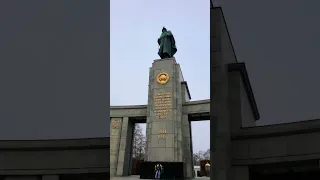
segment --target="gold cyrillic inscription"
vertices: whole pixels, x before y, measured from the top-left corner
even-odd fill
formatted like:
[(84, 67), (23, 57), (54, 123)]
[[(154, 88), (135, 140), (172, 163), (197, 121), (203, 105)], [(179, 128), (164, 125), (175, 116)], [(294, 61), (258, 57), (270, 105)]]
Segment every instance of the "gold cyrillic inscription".
[(168, 115), (169, 112), (171, 112), (172, 104), (172, 100), (171, 102), (172, 96), (170, 92), (166, 92), (164, 93), (156, 93), (154, 96), (154, 112), (158, 119), (166, 119)]
[(161, 129), (158, 136), (158, 139), (166, 139), (166, 129)]

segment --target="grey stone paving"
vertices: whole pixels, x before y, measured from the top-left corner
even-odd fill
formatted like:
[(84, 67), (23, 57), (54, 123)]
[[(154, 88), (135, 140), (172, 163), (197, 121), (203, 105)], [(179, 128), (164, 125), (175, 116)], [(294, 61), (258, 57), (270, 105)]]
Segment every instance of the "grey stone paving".
[[(114, 180), (136, 180), (140, 179), (139, 176), (127, 176), (125, 177), (112, 177), (109, 179)], [(198, 178), (194, 178), (191, 180), (210, 180), (210, 177), (199, 177)]]

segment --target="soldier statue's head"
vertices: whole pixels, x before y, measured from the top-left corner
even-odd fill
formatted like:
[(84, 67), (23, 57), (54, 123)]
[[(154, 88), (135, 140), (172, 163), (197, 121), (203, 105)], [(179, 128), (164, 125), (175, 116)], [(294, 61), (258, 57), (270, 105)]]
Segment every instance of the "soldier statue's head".
[(162, 32), (166, 32), (167, 30), (164, 26), (162, 29)]

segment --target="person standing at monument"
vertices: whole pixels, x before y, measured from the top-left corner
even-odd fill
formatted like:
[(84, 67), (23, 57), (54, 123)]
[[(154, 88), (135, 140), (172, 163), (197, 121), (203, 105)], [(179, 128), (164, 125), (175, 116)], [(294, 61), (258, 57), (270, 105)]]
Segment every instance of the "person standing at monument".
[(160, 164), (156, 164), (155, 167), (155, 179), (160, 179), (161, 175), (163, 172), (163, 166)]
[(173, 56), (177, 51), (177, 50), (174, 37), (171, 31), (169, 31), (164, 27), (163, 27), (161, 36), (160, 37), (158, 40), (159, 49), (158, 54), (161, 58), (162, 59), (169, 58), (173, 57)]

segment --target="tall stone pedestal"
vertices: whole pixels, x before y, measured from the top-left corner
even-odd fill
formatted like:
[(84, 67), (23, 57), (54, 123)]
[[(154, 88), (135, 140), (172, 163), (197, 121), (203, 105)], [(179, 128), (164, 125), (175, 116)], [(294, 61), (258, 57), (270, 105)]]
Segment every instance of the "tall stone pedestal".
[(182, 123), (184, 121), (188, 121), (182, 114), (182, 104), (189, 98), (185, 94), (181, 82), (184, 81), (182, 75), (179, 64), (177, 64), (175, 58), (155, 60), (150, 70), (149, 81), (148, 107), (147, 122), (147, 144), (145, 160), (155, 162), (184, 162), (183, 150), (184, 144), (183, 140)]

